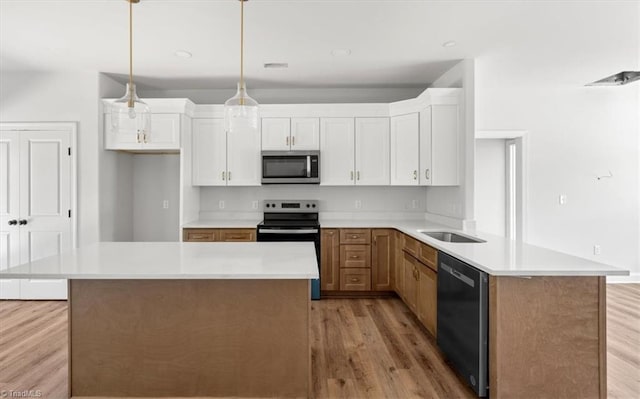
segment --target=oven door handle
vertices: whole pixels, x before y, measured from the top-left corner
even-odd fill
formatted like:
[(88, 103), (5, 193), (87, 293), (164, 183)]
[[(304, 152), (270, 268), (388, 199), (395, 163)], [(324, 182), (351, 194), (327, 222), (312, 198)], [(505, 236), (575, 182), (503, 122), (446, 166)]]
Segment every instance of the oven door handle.
[(260, 229), (259, 228), (258, 233), (267, 234), (301, 234), (299, 235), (306, 234), (316, 234), (318, 233), (318, 229)]
[(306, 167), (306, 173), (307, 173), (306, 177), (309, 178), (311, 177), (311, 156), (309, 155), (307, 155), (306, 160), (307, 158)]

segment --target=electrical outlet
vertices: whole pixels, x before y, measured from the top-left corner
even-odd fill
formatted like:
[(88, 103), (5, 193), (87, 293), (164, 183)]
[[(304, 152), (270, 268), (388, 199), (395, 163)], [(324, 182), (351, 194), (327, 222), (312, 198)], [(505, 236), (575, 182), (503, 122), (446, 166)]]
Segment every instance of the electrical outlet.
[(565, 194), (561, 194), (559, 197), (559, 204), (561, 205), (565, 205), (567, 202), (567, 195)]
[(418, 206), (418, 200), (414, 200), (416, 199), (412, 200), (412, 209), (416, 209)]
[(225, 207), (225, 202), (224, 200), (220, 200), (219, 203), (219, 209), (224, 209)]
[(357, 209), (361, 209), (362, 205), (362, 204), (361, 200), (355, 200), (355, 208)]
[(257, 210), (258, 208), (258, 203), (260, 202), (256, 201), (252, 201), (252, 209)]
[(162, 205), (163, 209), (169, 209), (169, 201), (167, 200), (163, 200), (163, 201)]
[(597, 244), (595, 244), (593, 248), (594, 255), (600, 255), (601, 253), (601, 246)]

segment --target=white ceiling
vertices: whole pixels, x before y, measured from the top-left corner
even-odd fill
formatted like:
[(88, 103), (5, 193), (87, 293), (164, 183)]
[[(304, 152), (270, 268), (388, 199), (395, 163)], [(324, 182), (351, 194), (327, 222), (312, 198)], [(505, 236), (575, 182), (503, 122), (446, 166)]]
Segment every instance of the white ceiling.
[[(534, 74), (583, 84), (625, 69), (638, 69), (640, 53), (640, 1), (531, 1), (321, 0), (252, 0), (245, 4), (246, 74), (249, 88), (322, 87), (425, 87), (458, 60), (464, 58), (488, 58), (498, 68), (508, 65), (521, 70), (523, 79)], [(20, 70), (93, 70), (123, 77), (128, 69), (128, 3), (123, 0), (0, 0), (0, 67), (3, 71)], [(229, 88), (234, 86), (239, 72), (239, 2), (235, 0), (142, 0), (134, 6), (135, 72), (139, 84), (162, 88)], [(283, 70), (265, 70), (262, 65), (267, 62), (287, 62), (290, 68)], [(346, 57), (333, 57), (330, 50), (348, 48), (353, 53)], [(194, 58), (184, 60), (173, 55), (176, 50), (189, 50)], [(441, 45), (451, 39), (459, 44), (447, 49)]]

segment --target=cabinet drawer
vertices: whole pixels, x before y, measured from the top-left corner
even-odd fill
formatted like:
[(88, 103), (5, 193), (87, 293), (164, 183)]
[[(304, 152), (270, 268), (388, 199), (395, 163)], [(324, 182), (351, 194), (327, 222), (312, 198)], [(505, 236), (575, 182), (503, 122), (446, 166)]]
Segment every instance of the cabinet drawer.
[(183, 241), (188, 242), (212, 242), (217, 240), (216, 230), (206, 229), (183, 229)]
[(424, 243), (420, 243), (418, 258), (421, 262), (425, 264), (434, 271), (437, 271), (437, 250)]
[(340, 268), (370, 268), (370, 259), (371, 253), (369, 245), (340, 245)]
[(250, 242), (256, 240), (256, 233), (255, 229), (224, 229), (220, 230), (219, 237), (219, 241), (230, 242)]
[(404, 235), (404, 241), (403, 250), (407, 252), (415, 257), (418, 257), (419, 248), (420, 242), (411, 237), (407, 235)]
[(340, 244), (371, 244), (371, 233), (370, 229), (340, 229)]
[(371, 276), (370, 269), (356, 268), (348, 268), (340, 270), (340, 290), (347, 291), (371, 291)]

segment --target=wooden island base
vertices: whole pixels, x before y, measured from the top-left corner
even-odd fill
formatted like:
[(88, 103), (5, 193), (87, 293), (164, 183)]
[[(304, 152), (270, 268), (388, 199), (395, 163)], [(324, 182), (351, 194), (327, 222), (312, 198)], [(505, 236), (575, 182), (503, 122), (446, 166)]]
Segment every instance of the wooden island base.
[(69, 394), (74, 397), (309, 397), (311, 373), (309, 331), (310, 286), (307, 280), (76, 280), (69, 280), (70, 370)]

